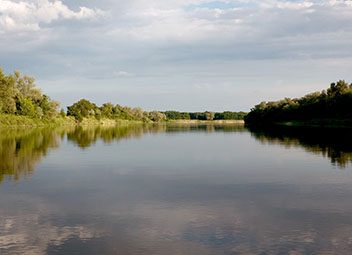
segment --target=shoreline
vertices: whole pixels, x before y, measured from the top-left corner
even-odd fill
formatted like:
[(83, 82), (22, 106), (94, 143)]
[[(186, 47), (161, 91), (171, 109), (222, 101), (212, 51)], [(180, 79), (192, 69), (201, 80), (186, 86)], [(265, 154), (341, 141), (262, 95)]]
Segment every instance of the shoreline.
[(219, 125), (234, 124), (245, 124), (244, 120), (170, 120), (159, 122), (145, 122), (133, 120), (115, 119), (110, 119), (102, 118), (104, 119), (86, 118), (79, 122), (71, 117), (58, 117), (51, 119), (36, 119), (25, 116), (14, 115), (0, 114), (0, 128), (26, 128), (49, 127), (64, 127), (81, 126), (85, 127), (90, 126), (114, 126), (130, 124), (151, 124), (155, 123), (166, 124), (182, 124), (186, 125), (205, 124), (215, 124)]
[(109, 119), (99, 119), (101, 120), (90, 118), (86, 118), (80, 122), (76, 121), (73, 117), (58, 117), (51, 119), (36, 119), (24, 116), (8, 115), (0, 114), (0, 128), (13, 128), (17, 129), (28, 128), (37, 128), (54, 127), (52, 128), (61, 127), (76, 127), (80, 126), (84, 127), (95, 126), (114, 126), (132, 124), (140, 124), (144, 123), (140, 121), (117, 119), (119, 120)]
[(294, 120), (281, 122), (259, 123), (245, 123), (246, 126), (253, 127), (268, 127), (272, 126), (281, 127), (279, 126), (286, 127), (295, 127), (326, 128), (352, 128), (352, 120), (348, 119), (314, 119), (312, 120)]

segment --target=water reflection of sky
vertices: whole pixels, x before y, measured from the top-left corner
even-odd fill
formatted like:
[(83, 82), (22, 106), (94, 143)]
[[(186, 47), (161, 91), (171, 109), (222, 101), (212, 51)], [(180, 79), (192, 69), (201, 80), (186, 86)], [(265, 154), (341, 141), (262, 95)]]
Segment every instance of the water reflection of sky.
[(90, 147), (82, 149), (67, 139), (62, 140), (60, 147), (50, 151), (35, 168), (33, 175), (19, 181), (5, 180), (0, 186), (0, 203), (7, 206), (0, 206), (0, 254), (350, 254), (352, 242), (352, 204), (350, 200), (352, 193), (352, 174), (350, 166), (343, 170), (334, 167), (324, 158), (319, 155), (309, 153), (302, 147), (286, 148), (278, 144), (274, 145), (260, 143), (247, 132), (204, 132), (150, 133), (135, 139), (122, 139), (106, 144), (98, 140)]

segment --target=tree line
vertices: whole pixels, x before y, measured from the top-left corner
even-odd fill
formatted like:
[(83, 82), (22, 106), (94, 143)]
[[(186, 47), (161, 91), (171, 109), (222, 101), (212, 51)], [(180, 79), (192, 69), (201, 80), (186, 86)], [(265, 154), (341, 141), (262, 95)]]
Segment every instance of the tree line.
[(108, 103), (104, 103), (103, 105), (99, 106), (85, 99), (82, 99), (72, 105), (67, 107), (67, 116), (71, 116), (80, 121), (84, 118), (88, 118), (92, 117), (98, 119), (104, 118), (111, 119), (116, 119), (131, 120), (147, 122), (149, 121), (158, 122), (166, 120), (166, 116), (163, 113), (156, 111), (147, 112), (140, 108), (133, 108), (116, 104)]
[(233, 112), (229, 111), (219, 112), (212, 112), (208, 111), (202, 112), (187, 112), (169, 111), (165, 111), (167, 112), (163, 112), (168, 120), (243, 120), (247, 113), (243, 112)]
[(255, 125), (259, 125), (266, 124), (289, 121), (329, 120), (352, 120), (352, 85), (343, 80), (340, 80), (335, 83), (331, 83), (329, 88), (320, 92), (316, 92), (308, 94), (300, 98), (286, 98), (280, 101), (262, 102), (254, 107), (245, 118), (246, 124)]
[(103, 118), (112, 119), (116, 119), (131, 120), (147, 122), (158, 122), (168, 120), (242, 120), (247, 113), (241, 112), (232, 112), (228, 111), (222, 112), (189, 112), (167, 111), (166, 112), (152, 111), (148, 112), (140, 108), (133, 108), (110, 103), (105, 103), (100, 106), (86, 99), (82, 99), (67, 107), (67, 112), (63, 110), (59, 111), (59, 102), (50, 99), (50, 97), (42, 93), (36, 86), (34, 78), (20, 73), (18, 70), (12, 74), (6, 75), (0, 67), (0, 114), (16, 115), (25, 116), (35, 119), (50, 119), (59, 116), (63, 117), (70, 116), (76, 120), (81, 121), (85, 118), (94, 118), (99, 120)]
[(147, 122), (149, 121), (158, 122), (168, 120), (243, 120), (247, 113), (243, 112), (232, 112), (228, 111), (222, 112), (187, 112), (169, 111), (161, 112), (155, 111), (147, 112), (140, 108), (132, 108), (115, 104), (109, 103), (105, 103), (101, 106), (97, 106), (96, 104), (89, 101), (85, 99), (82, 99), (67, 108), (67, 116), (72, 116), (76, 119), (80, 121), (84, 118), (94, 117), (98, 119), (103, 118), (115, 119), (134, 120)]

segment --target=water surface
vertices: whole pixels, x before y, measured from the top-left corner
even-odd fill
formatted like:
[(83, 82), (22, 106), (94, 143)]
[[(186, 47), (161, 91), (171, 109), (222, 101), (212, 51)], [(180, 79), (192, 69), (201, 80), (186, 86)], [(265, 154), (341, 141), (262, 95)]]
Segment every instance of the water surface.
[(29, 130), (1, 130), (0, 139), (0, 254), (214, 254), (352, 254), (352, 132), (348, 130), (287, 129), (249, 130), (237, 125), (217, 126), (211, 125), (189, 126), (158, 125), (154, 126), (134, 126), (115, 128), (103, 128), (60, 130), (47, 129)]

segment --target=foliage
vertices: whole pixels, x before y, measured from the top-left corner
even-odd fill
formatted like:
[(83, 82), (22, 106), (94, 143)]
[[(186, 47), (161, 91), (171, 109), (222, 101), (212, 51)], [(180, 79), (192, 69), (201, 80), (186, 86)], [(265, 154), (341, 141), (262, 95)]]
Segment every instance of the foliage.
[(20, 72), (16, 71), (13, 74), (7, 75), (0, 68), (0, 114), (12, 114), (26, 116), (33, 118), (52, 118), (56, 117), (58, 113), (57, 109), (59, 104), (57, 102), (53, 101), (47, 96), (41, 93), (41, 91), (36, 87), (34, 78), (27, 76), (23, 76)]
[(30, 99), (22, 97), (20, 97), (17, 103), (17, 113), (19, 113), (19, 115), (22, 115), (34, 118), (38, 116), (37, 115), (36, 107)]
[(243, 112), (232, 112), (228, 111), (222, 112), (208, 112), (210, 111), (202, 112), (185, 112), (171, 111), (167, 111), (163, 113), (165, 114), (167, 119), (170, 120), (243, 120), (247, 113)]
[(117, 105), (119, 104), (114, 105), (111, 103), (105, 103), (100, 107), (93, 103), (85, 99), (82, 99), (67, 108), (67, 116), (73, 116), (76, 120), (81, 122), (85, 118), (105, 119), (124, 120), (138, 121), (149, 122), (158, 122), (167, 119), (164, 113), (154, 111), (152, 112), (147, 112), (140, 108), (133, 108)]
[(95, 104), (85, 99), (82, 99), (80, 100), (72, 105), (72, 106), (67, 107), (67, 114), (68, 116), (72, 116), (76, 119), (80, 121), (84, 119), (83, 118), (91, 116), (95, 116), (97, 112), (98, 108)]
[(217, 120), (243, 120), (244, 118), (247, 114), (246, 112), (236, 112), (224, 111), (226, 112), (219, 113), (215, 113), (214, 119)]
[(153, 112), (149, 112), (148, 116), (150, 120), (155, 121), (153, 122), (158, 122), (166, 120), (166, 115), (163, 113), (155, 111), (151, 111)]
[(277, 122), (292, 121), (304, 121), (318, 119), (352, 119), (352, 84), (348, 84), (343, 80), (341, 80), (336, 83), (332, 83), (326, 91), (312, 93), (300, 98), (290, 99), (289, 97), (282, 100), (273, 102), (262, 102), (254, 107), (246, 117), (245, 120), (247, 124), (265, 124)]
[(40, 119), (27, 116), (20, 115), (0, 114), (0, 127), (27, 127), (25, 128), (30, 127), (30, 128), (37, 127), (50, 127), (67, 126), (71, 126), (75, 125), (75, 121), (71, 118), (67, 117), (57, 117), (52, 119), (44, 118)]

